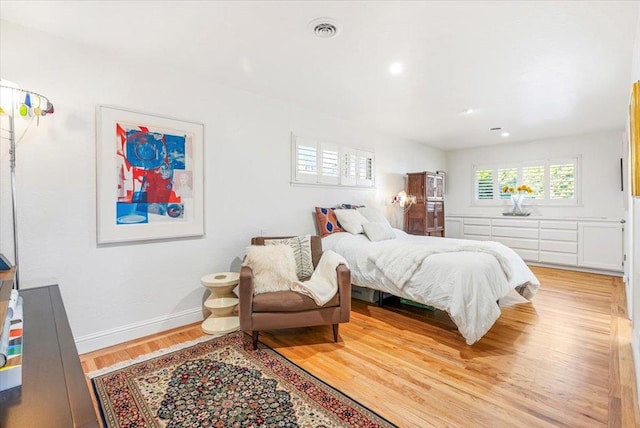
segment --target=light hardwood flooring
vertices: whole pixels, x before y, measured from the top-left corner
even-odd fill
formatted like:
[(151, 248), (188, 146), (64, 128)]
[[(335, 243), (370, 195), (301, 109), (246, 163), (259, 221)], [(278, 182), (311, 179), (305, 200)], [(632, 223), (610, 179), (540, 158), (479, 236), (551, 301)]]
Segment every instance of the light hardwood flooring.
[[(627, 318), (623, 283), (620, 278), (544, 268), (532, 267), (542, 285), (532, 302), (523, 301), (516, 295), (501, 300), (502, 315), (486, 336), (473, 346), (468, 346), (445, 313), (407, 308), (382, 308), (354, 300), (350, 324), (341, 324), (339, 344), (333, 343), (330, 326), (284, 330), (261, 333), (261, 340), (289, 359), (331, 385), (400, 426), (413, 427), (443, 426), (466, 427), (533, 427), (556, 426), (583, 427), (640, 427), (640, 417), (631, 350), (631, 323)], [(82, 355), (82, 367), (87, 372), (201, 336), (199, 323), (160, 334)]]

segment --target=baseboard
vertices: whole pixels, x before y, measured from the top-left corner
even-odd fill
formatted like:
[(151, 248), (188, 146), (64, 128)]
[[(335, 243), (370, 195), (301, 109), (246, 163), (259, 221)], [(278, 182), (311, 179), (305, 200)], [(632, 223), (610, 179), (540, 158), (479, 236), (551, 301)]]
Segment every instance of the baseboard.
[(201, 307), (191, 309), (151, 319), (96, 333), (75, 338), (76, 346), (79, 354), (81, 354), (139, 338), (203, 320), (203, 311)]
[(612, 271), (600, 269), (578, 267), (576, 266), (560, 265), (548, 263), (536, 262), (524, 260), (527, 265), (552, 268), (563, 270), (567, 270), (581, 272), (592, 273), (613, 276), (619, 277), (623, 277), (623, 271)]

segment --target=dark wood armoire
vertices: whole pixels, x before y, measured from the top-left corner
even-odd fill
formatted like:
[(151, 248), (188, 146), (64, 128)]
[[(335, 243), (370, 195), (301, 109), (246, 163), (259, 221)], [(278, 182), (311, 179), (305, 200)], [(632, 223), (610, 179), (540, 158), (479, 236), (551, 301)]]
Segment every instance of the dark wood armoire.
[(407, 173), (406, 190), (406, 194), (416, 196), (416, 203), (411, 206), (404, 214), (404, 230), (408, 233), (418, 235), (431, 235), (444, 237), (445, 233), (444, 185), (444, 176), (435, 173), (425, 171), (425, 172)]

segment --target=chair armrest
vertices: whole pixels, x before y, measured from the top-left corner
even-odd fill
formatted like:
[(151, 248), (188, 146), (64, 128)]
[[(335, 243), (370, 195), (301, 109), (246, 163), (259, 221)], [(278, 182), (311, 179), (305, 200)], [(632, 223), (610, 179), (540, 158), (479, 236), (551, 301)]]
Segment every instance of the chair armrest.
[(243, 265), (240, 272), (239, 287), (239, 317), (241, 330), (246, 331), (252, 331), (252, 313), (254, 289), (252, 268)]
[(338, 285), (340, 297), (340, 322), (348, 322), (350, 318), (351, 306), (351, 276), (349, 268), (345, 264), (341, 264), (336, 268), (338, 279)]

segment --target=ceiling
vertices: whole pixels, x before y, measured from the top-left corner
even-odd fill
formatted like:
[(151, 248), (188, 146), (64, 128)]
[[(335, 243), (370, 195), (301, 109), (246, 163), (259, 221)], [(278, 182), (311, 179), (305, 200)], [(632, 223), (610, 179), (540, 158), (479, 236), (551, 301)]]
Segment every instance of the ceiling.
[[(75, 1), (16, 2), (4, 0), (0, 2), (0, 18), (118, 54), (166, 64), (169, 57), (178, 71), (205, 76), (217, 82), (286, 101), (331, 116), (361, 123), (378, 132), (424, 143), (444, 150), (612, 130), (624, 130), (630, 85), (633, 44), (638, 23), (640, 2), (495, 2), (301, 1), (297, 2)], [(340, 35), (329, 40), (315, 37), (307, 24), (317, 17), (332, 17), (341, 25)], [(389, 73), (390, 64), (400, 61), (405, 71), (396, 75)], [(498, 131), (488, 131), (493, 127), (501, 127), (511, 134), (503, 138)], [(461, 113), (471, 107), (473, 114)]]

